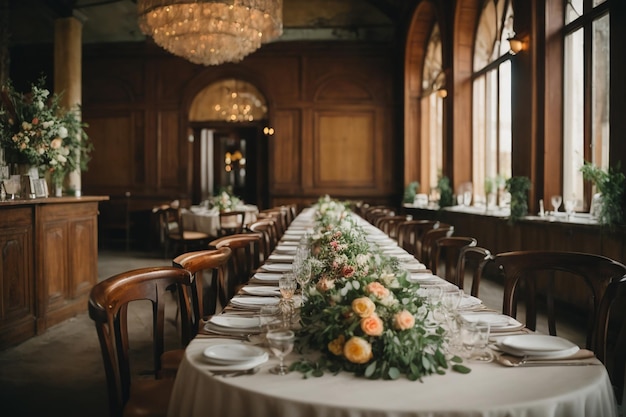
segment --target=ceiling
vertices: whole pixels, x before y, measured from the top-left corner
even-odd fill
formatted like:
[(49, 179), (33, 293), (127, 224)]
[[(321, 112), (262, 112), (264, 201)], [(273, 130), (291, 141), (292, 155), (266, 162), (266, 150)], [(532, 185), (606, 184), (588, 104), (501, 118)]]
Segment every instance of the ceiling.
[[(89, 44), (107, 42), (126, 42), (143, 41), (145, 37), (138, 27), (136, 11), (136, 0), (8, 0), (9, 46), (39, 43), (52, 43), (54, 38), (54, 20), (59, 17), (73, 15), (83, 22), (83, 44)], [(394, 34), (394, 23), (401, 14), (401, 9), (406, 6), (407, 0), (283, 0), (283, 34), (277, 41), (310, 40), (391, 40)], [(0, 4), (7, 1), (0, 0)]]

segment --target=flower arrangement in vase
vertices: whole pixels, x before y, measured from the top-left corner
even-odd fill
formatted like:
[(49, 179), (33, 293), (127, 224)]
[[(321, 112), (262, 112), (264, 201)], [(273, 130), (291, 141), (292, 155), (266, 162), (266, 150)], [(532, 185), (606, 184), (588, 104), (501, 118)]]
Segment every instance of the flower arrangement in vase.
[(218, 208), (221, 212), (229, 212), (235, 210), (241, 204), (241, 200), (236, 196), (231, 193), (226, 189), (222, 189), (212, 200), (213, 206)]
[(0, 114), (0, 145), (4, 150), (7, 164), (30, 165), (49, 173), (54, 184), (61, 184), (66, 174), (75, 170), (86, 170), (92, 146), (84, 130), (87, 125), (80, 121), (80, 107), (65, 110), (60, 103), (60, 95), (56, 94), (50, 95), (49, 90), (45, 88), (45, 78), (43, 77), (31, 85), (31, 90), (27, 95), (17, 92), (10, 81), (1, 91)]
[(309, 238), (312, 278), (303, 289), (303, 303), (300, 314), (301, 328), (298, 332), (298, 346), (302, 349), (309, 349), (318, 354), (315, 359), (302, 359), (292, 364), (292, 368), (303, 373), (305, 377), (322, 375), (325, 370), (335, 373), (345, 371), (372, 379), (396, 379), (403, 375), (414, 381), (427, 375), (444, 372), (450, 368), (459, 372), (469, 372), (469, 369), (460, 364), (461, 359), (455, 356), (449, 357), (445, 352), (446, 336), (442, 327), (427, 328), (425, 322), (430, 309), (419, 289), (419, 285), (408, 280), (408, 272), (402, 269), (397, 258), (386, 256), (370, 246), (363, 230), (352, 215), (346, 215), (345, 206), (340, 203), (332, 204), (325, 198), (316, 205), (318, 226)]
[(598, 193), (600, 193), (599, 200), (599, 208), (598, 219), (601, 224), (612, 228), (623, 222), (623, 202), (625, 177), (620, 169), (622, 165), (618, 163), (614, 168), (609, 167), (606, 171), (597, 166), (586, 161), (580, 170), (584, 179), (592, 182), (595, 186)]

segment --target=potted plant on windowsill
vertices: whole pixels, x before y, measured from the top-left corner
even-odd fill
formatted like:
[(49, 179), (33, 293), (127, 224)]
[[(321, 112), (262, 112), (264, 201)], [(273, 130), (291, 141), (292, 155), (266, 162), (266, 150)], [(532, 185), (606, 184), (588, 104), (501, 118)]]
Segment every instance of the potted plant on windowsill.
[(599, 223), (612, 228), (623, 222), (623, 202), (625, 182), (625, 175), (620, 171), (621, 165), (619, 162), (615, 167), (604, 170), (597, 166), (586, 161), (580, 170), (584, 179), (592, 182), (600, 195), (598, 199), (599, 208), (597, 216)]
[(523, 176), (515, 176), (506, 180), (506, 189), (511, 195), (509, 223), (514, 223), (528, 214), (528, 207), (527, 203), (528, 195), (531, 185), (530, 178)]

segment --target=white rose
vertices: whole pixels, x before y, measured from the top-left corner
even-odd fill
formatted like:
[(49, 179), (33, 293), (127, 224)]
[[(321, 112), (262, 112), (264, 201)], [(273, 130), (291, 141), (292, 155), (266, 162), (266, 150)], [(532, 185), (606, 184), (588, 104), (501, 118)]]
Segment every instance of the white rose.
[(66, 127), (64, 126), (60, 126), (59, 129), (59, 135), (62, 139), (67, 137), (68, 135), (68, 131)]
[(57, 160), (62, 163), (64, 163), (68, 160), (67, 159), (65, 156), (61, 155), (57, 155)]
[(56, 165), (57, 163), (58, 162), (54, 159), (51, 159), (50, 161), (50, 165)]
[(37, 101), (36, 103), (36, 107), (40, 110), (42, 110), (44, 107), (44, 103), (41, 101)]

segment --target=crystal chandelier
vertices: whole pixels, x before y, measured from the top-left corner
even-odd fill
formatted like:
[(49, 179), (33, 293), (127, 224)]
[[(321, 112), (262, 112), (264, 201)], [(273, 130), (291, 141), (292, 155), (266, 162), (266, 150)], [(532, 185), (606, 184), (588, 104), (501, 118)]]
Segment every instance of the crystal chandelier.
[(256, 50), (264, 43), (270, 42), (282, 34), (282, 0), (137, 0), (139, 25), (142, 31), (153, 38), (156, 43), (173, 54), (198, 64), (209, 65), (216, 65), (226, 62), (237, 62)]

